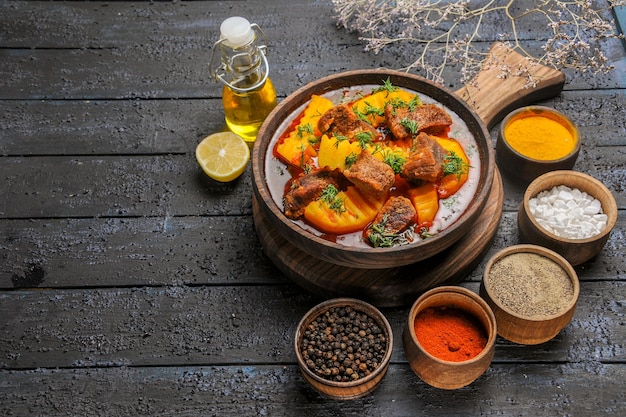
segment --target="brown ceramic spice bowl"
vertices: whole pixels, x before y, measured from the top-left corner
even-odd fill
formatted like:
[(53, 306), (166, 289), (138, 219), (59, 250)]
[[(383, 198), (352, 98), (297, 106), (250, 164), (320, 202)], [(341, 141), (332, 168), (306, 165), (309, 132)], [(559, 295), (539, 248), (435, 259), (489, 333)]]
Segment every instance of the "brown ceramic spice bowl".
[(294, 340), (297, 359), (303, 378), (318, 392), (333, 399), (348, 400), (362, 397), (373, 391), (382, 380), (388, 368), (393, 348), (393, 336), (391, 327), (384, 315), (373, 306), (360, 300), (349, 298), (336, 298), (321, 303), (309, 310), (298, 324)]
[[(521, 242), (539, 245), (553, 250), (563, 256), (571, 264), (575, 266), (586, 262), (602, 251), (617, 221), (618, 213), (617, 205), (614, 197), (608, 188), (598, 180), (586, 174), (574, 171), (564, 170), (547, 173), (534, 180), (526, 189), (523, 200), (518, 211), (518, 225)], [(550, 190), (559, 185), (563, 185), (573, 189), (577, 189), (590, 195), (599, 201), (603, 212), (607, 217), (606, 225), (600, 233), (588, 238), (575, 239), (558, 236), (548, 231), (538, 223), (537, 219), (533, 216), (529, 203), (531, 199), (543, 191)]]
[(546, 248), (534, 245), (516, 245), (504, 249), (495, 254), (487, 263), (480, 289), (480, 293), (490, 306), (496, 317), (498, 333), (501, 337), (518, 344), (533, 345), (547, 342), (556, 336), (570, 321), (574, 313), (579, 293), (579, 282), (575, 270), (562, 256)]
[[(552, 171), (570, 169), (575, 165), (581, 146), (581, 141), (579, 131), (575, 125), (566, 115), (552, 108), (541, 106), (528, 106), (515, 110), (504, 118), (500, 126), (496, 146), (496, 156), (499, 169), (507, 176), (520, 183), (527, 184), (542, 174)], [(557, 141), (564, 140), (566, 136), (567, 147), (557, 148), (544, 155), (535, 154), (531, 155), (517, 144), (521, 143), (535, 152), (541, 147)], [(533, 124), (532, 120), (541, 120), (548, 123), (559, 130), (552, 132), (537, 126), (539, 122)], [(529, 123), (530, 127), (522, 125), (518, 129), (515, 124)], [(524, 136), (519, 136), (520, 130), (524, 132)], [(527, 132), (533, 132), (530, 136)]]
[[(495, 167), (492, 142), (489, 133), (484, 124), (468, 104), (449, 90), (422, 77), (393, 70), (359, 70), (335, 74), (306, 85), (284, 99), (268, 116), (259, 130), (252, 156), (253, 184), (253, 197), (258, 205), (254, 212), (255, 221), (264, 220), (273, 231), (281, 236), (291, 245), (325, 262), (346, 267), (374, 269), (393, 268), (411, 264), (432, 257), (450, 247), (470, 230), (481, 214), (493, 184)], [(454, 211), (458, 218), (450, 225), (430, 237), (401, 246), (373, 248), (359, 240), (360, 234), (354, 239), (358, 244), (347, 244), (340, 239), (333, 239), (310, 230), (304, 225), (287, 217), (283, 211), (282, 196), (287, 179), (285, 166), (278, 166), (273, 152), (274, 144), (294, 119), (310, 101), (313, 95), (334, 94), (339, 99), (346, 90), (363, 87), (363, 91), (371, 91), (373, 87), (382, 85), (388, 79), (393, 86), (423, 94), (423, 101), (431, 100), (455, 113), (458, 118), (458, 128), (453, 125), (452, 135), (459, 130), (467, 131), (472, 143), (472, 154), (476, 161), (469, 168), (473, 170), (475, 190), (463, 198), (467, 205), (463, 210)]]
[[(497, 330), (496, 319), (488, 304), (475, 293), (462, 287), (454, 286), (441, 286), (428, 291), (418, 298), (411, 308), (403, 334), (403, 342), (404, 350), (410, 366), (416, 375), (426, 383), (434, 387), (451, 390), (461, 388), (470, 384), (482, 375), (489, 367), (494, 356)], [(415, 325), (416, 317), (425, 310), (430, 308), (443, 309), (455, 309), (462, 312), (472, 318), (484, 330), (486, 337), (486, 343), (482, 351), (472, 358), (461, 361), (444, 360), (430, 353), (426, 349), (419, 341), (415, 331)], [(458, 349), (450, 346), (450, 350)]]

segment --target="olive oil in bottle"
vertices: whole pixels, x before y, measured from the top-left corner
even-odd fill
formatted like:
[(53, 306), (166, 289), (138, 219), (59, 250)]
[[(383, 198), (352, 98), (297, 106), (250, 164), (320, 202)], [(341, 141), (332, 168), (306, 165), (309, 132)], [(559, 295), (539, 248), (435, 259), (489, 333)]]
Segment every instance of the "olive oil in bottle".
[[(257, 33), (265, 39), (265, 35), (256, 24), (251, 24), (245, 19), (241, 17), (232, 17), (225, 20), (220, 27), (221, 37), (214, 45), (211, 63), (211, 68), (217, 80), (223, 83), (222, 100), (226, 123), (230, 130), (242, 137), (246, 142), (254, 142), (259, 129), (265, 118), (277, 104), (276, 93), (272, 82), (269, 77), (269, 67), (266, 56), (266, 45), (259, 45)], [(219, 50), (220, 64), (215, 67), (216, 50)]]

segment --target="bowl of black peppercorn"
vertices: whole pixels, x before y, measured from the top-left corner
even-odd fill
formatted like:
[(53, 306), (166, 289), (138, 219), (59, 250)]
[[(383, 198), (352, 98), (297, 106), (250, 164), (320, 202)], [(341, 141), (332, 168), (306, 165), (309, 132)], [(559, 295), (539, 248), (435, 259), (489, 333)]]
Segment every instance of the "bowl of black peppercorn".
[(387, 320), (381, 312), (373, 306), (363, 301), (351, 298), (336, 298), (318, 304), (306, 313), (298, 325), (295, 336), (295, 347), (297, 359), (304, 379), (318, 392), (330, 398), (344, 400), (360, 398), (370, 393), (379, 385), (387, 371), (393, 347), (393, 337), (391, 328)]

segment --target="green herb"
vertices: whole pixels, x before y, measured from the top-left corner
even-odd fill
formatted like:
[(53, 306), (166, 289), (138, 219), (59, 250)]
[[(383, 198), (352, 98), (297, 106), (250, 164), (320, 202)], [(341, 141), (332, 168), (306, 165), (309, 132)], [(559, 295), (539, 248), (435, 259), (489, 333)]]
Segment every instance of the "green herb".
[(412, 228), (400, 234), (394, 233), (389, 233), (385, 232), (385, 227), (388, 220), (389, 214), (385, 214), (380, 223), (372, 224), (368, 237), (373, 247), (392, 247), (396, 245), (401, 245), (409, 243), (411, 241), (410, 237), (412, 233)]
[(370, 122), (369, 117), (371, 115), (380, 116), (384, 116), (384, 109), (379, 108), (373, 106), (366, 101), (364, 110), (360, 111), (354, 108), (353, 107), (353, 111), (357, 116), (358, 118), (368, 123)]
[(421, 105), (421, 99), (416, 95), (413, 99), (406, 104), (406, 107), (407, 105), (409, 111), (413, 112), (416, 108), (417, 107)]
[(402, 172), (402, 168), (406, 160), (403, 156), (392, 152), (388, 152), (383, 156), (383, 161), (392, 168), (395, 174), (399, 174)]
[(419, 129), (418, 123), (414, 120), (408, 118), (404, 118), (400, 121), (400, 125), (404, 127), (410, 134), (414, 135), (418, 133)]
[(458, 197), (455, 195), (443, 200), (441, 200), (442, 205), (449, 209), (453, 211), (457, 211), (453, 208), (457, 205), (458, 201)]
[(314, 130), (310, 123), (307, 123), (307, 124), (300, 126), (297, 127), (297, 134), (299, 138), (303, 138), (305, 133), (309, 133), (308, 134), (313, 136)]
[(419, 234), (422, 239), (425, 239), (433, 236), (434, 235), (430, 234), (429, 228), (426, 226), (421, 226), (419, 230)]
[(372, 144), (372, 133), (370, 132), (363, 131), (363, 132), (356, 133), (354, 137), (359, 143), (360, 147), (364, 149), (367, 145)]
[(348, 169), (356, 162), (357, 158), (357, 155), (353, 152), (346, 156), (346, 157), (344, 162), (347, 169), (348, 167)]
[(341, 214), (346, 211), (345, 201), (338, 196), (339, 190), (333, 185), (329, 183), (324, 189), (320, 198), (322, 201), (328, 204), (329, 208), (339, 214)]
[(387, 80), (384, 81), (382, 86), (377, 88), (373, 91), (374, 93), (382, 91), (393, 92), (398, 90), (399, 88), (397, 87), (392, 85), (390, 78), (388, 76)]
[(336, 140), (334, 144), (335, 148), (338, 148), (340, 142), (347, 140), (349, 138), (343, 135), (335, 135), (333, 136)]
[(464, 160), (453, 151), (452, 151), (443, 159), (443, 176), (452, 175), (457, 175), (457, 178), (460, 178), (464, 174), (468, 173), (469, 165)]

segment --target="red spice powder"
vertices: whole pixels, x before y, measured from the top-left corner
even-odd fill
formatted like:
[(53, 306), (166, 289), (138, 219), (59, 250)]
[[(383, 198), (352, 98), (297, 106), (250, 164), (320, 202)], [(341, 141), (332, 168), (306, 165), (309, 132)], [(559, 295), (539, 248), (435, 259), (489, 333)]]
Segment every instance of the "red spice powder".
[(427, 352), (436, 357), (447, 361), (460, 362), (473, 358), (483, 350), (487, 342), (487, 334), (480, 322), (473, 316), (459, 309), (444, 307), (431, 307), (423, 310), (417, 315), (414, 324), (414, 331), (419, 342)]

